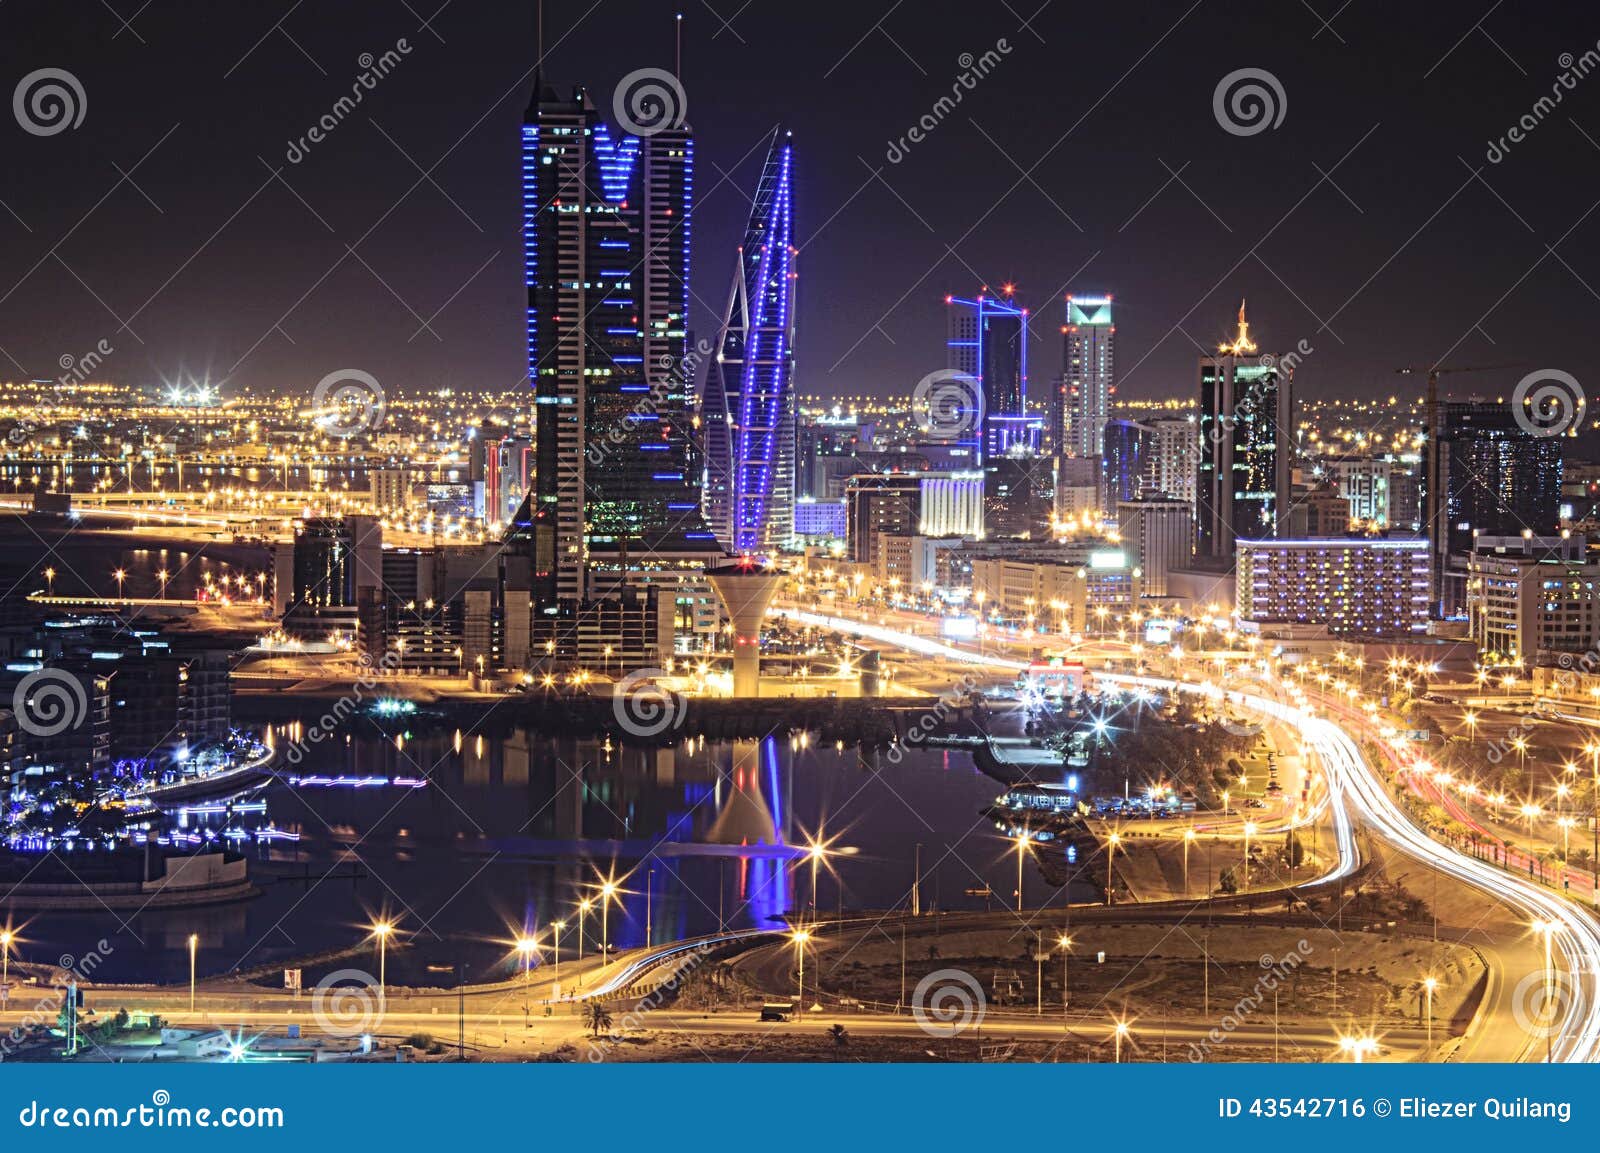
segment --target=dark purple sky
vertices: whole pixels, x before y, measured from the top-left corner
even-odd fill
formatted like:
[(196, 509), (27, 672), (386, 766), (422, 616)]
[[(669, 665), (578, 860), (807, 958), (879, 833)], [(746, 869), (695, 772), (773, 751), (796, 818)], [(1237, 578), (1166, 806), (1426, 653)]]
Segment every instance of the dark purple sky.
[[(1389, 370), (1402, 362), (1519, 363), (1593, 375), (1600, 300), (1600, 73), (1585, 78), (1497, 165), (1484, 154), (1600, 35), (1593, 5), (1276, 0), (1114, 4), (865, 0), (861, 3), (687, 0), (683, 77), (700, 153), (693, 284), (702, 335), (724, 299), (761, 138), (779, 120), (793, 128), (798, 149), (799, 385), (803, 392), (893, 394), (943, 364), (943, 294), (1013, 279), (1043, 321), (1032, 364), (1036, 390), (1058, 369), (1061, 291), (1114, 291), (1124, 396), (1188, 391), (1198, 348), (1223, 336), (1243, 295), (1265, 349), (1309, 344), (1299, 385), (1314, 392), (1385, 395), (1404, 385)], [(514, 386), (522, 374), (517, 132), (536, 55), (533, 4), (432, 0), (248, 0), (222, 5), (196, 0), (10, 0), (0, 7), (0, 71), (8, 91), (36, 68), (65, 68), (83, 84), (88, 111), (78, 128), (36, 137), (5, 116), (0, 193), (0, 375), (59, 375), (58, 361), (110, 342), (105, 374), (131, 384), (204, 371), (259, 389), (306, 393), (329, 370), (360, 367), (397, 392), (440, 385)], [(672, 4), (624, 0), (548, 2), (545, 16), (549, 79), (588, 85), (604, 107), (624, 73), (672, 63)], [(1225, 132), (1212, 112), (1217, 82), (1241, 67), (1272, 72), (1287, 96), (1282, 124), (1248, 137)], [(361, 53), (380, 53), (404, 36), (413, 51), (326, 140), (293, 165), (284, 153), (356, 81)], [(900, 164), (884, 154), (956, 81), (963, 52), (980, 55), (1004, 37), (1011, 51)], [(1458, 379), (1507, 390), (1521, 371)]]

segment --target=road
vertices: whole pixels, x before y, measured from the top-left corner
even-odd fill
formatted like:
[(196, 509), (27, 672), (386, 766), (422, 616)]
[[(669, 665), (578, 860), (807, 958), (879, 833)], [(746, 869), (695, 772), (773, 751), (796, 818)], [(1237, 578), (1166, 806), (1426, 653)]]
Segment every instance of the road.
[[(1403, 854), (1503, 901), (1527, 920), (1531, 932), (1538, 932), (1551, 966), (1522, 964), (1491, 989), (1490, 1042), (1480, 1041), (1475, 1057), (1484, 1060), (1545, 1060), (1588, 1063), (1600, 1059), (1600, 924), (1587, 912), (1533, 882), (1508, 873), (1435, 842), (1415, 826), (1394, 801), (1385, 782), (1342, 726), (1325, 717), (1307, 716), (1288, 702), (1234, 690), (1225, 693), (1236, 704), (1282, 718), (1294, 715), (1304, 738), (1321, 755), (1332, 788), (1366, 828)], [(781, 609), (782, 615), (912, 651), (955, 659), (1001, 671), (1019, 671), (1024, 662), (974, 652), (881, 625), (859, 623), (840, 616)], [(1207, 692), (1202, 686), (1160, 678), (1111, 677), (1124, 683)], [(1556, 1026), (1544, 1027), (1537, 1018), (1553, 1003)]]

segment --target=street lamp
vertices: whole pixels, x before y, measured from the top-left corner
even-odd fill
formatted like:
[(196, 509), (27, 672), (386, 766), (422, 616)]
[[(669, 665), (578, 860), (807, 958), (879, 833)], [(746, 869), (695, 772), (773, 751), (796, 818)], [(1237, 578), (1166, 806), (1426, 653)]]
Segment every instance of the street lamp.
[(579, 920), (579, 935), (577, 961), (582, 962), (585, 937), (585, 920), (592, 907), (593, 902), (588, 898), (582, 898), (577, 903), (577, 908)]
[(795, 946), (798, 965), (798, 982), (797, 1005), (803, 1012), (804, 963), (805, 945), (811, 938), (810, 930), (799, 928), (792, 931), (791, 938)]
[(553, 954), (553, 979), (559, 987), (559, 955), (560, 935), (565, 927), (565, 922), (558, 920), (551, 923), (554, 937)]
[(1108, 906), (1114, 903), (1114, 865), (1115, 851), (1121, 843), (1120, 833), (1112, 832), (1107, 839), (1108, 860), (1106, 894), (1106, 902)]
[(1129, 1036), (1129, 1026), (1125, 1020), (1117, 1020), (1114, 1025), (1115, 1056), (1114, 1063), (1120, 1063), (1123, 1039)]
[(118, 594), (119, 600), (124, 599), (123, 595), (124, 591), (124, 583), (127, 575), (125, 569), (118, 567), (112, 574), (118, 585)]
[(1017, 877), (1016, 900), (1017, 911), (1021, 912), (1023, 908), (1023, 894), (1024, 862), (1026, 854), (1030, 847), (1029, 833), (1027, 829), (1023, 829), (1016, 834), (1017, 856)]
[(1183, 840), (1183, 876), (1184, 896), (1188, 897), (1189, 887), (1189, 851), (1192, 844), (1196, 839), (1196, 834), (1193, 828), (1189, 828), (1184, 831)]
[(602, 950), (603, 956), (602, 969), (608, 967), (610, 958), (609, 923), (609, 908), (611, 903), (616, 902), (620, 904), (619, 887), (613, 878), (608, 877), (598, 885), (602, 914)]
[(387, 942), (394, 929), (393, 924), (386, 920), (377, 923), (372, 926), (371, 933), (378, 940), (380, 956), (380, 969), (379, 980), (380, 1000), (386, 997), (386, 952)]
[(1070, 978), (1068, 965), (1073, 939), (1068, 935), (1064, 933), (1057, 938), (1057, 946), (1061, 951), (1063, 959), (1063, 1014), (1064, 1028), (1070, 1003)]
[(1427, 1044), (1430, 1055), (1433, 1047), (1433, 1005), (1434, 995), (1438, 985), (1438, 979), (1432, 976), (1428, 976), (1423, 983), (1426, 996), (1427, 1030)]
[(1246, 821), (1243, 828), (1245, 853), (1244, 854), (1244, 890), (1248, 891), (1250, 884), (1250, 840), (1257, 830), (1256, 824), (1252, 821)]
[(531, 995), (530, 991), (531, 979), (531, 961), (538, 947), (533, 936), (525, 935), (517, 939), (515, 944), (518, 952), (522, 954), (524, 962), (524, 1005), (525, 1027), (531, 1027)]
[(9, 1003), (9, 953), (14, 937), (12, 932), (8, 929), (0, 932), (0, 1004)]
[(187, 941), (189, 954), (190, 968), (190, 1009), (192, 1015), (195, 1011), (196, 1003), (196, 965), (198, 938), (197, 934), (190, 934)]

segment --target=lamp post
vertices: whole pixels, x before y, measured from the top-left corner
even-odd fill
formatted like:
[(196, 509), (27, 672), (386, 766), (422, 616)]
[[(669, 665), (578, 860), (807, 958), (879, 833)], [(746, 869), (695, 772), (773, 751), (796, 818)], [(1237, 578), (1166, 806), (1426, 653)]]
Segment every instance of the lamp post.
[(1029, 833), (1027, 829), (1023, 829), (1016, 836), (1017, 854), (1017, 872), (1016, 907), (1019, 914), (1023, 909), (1023, 894), (1024, 862), (1029, 846)]
[(525, 1028), (531, 1028), (531, 960), (537, 948), (536, 942), (532, 936), (524, 935), (517, 940), (516, 945), (518, 952), (522, 954), (524, 966), (524, 1006)]
[(1114, 904), (1114, 861), (1116, 848), (1121, 844), (1120, 833), (1112, 832), (1107, 839), (1108, 853), (1108, 863), (1106, 893), (1106, 902), (1108, 906)]
[(797, 1007), (803, 1012), (804, 966), (805, 946), (812, 936), (808, 930), (801, 928), (792, 931), (792, 939), (796, 949), (798, 969), (797, 996)]
[(1427, 1031), (1426, 1035), (1428, 1050), (1431, 1057), (1433, 1047), (1433, 1006), (1434, 994), (1438, 985), (1437, 979), (1432, 976), (1428, 976), (1423, 983), (1426, 996)]
[(603, 956), (602, 969), (608, 968), (610, 957), (609, 926), (609, 909), (611, 902), (617, 899), (618, 887), (613, 880), (608, 879), (600, 885), (599, 890), (601, 898), (602, 916), (602, 950)]
[(9, 952), (14, 939), (13, 933), (7, 929), (0, 932), (0, 1004), (9, 1004)]
[(1070, 985), (1069, 962), (1070, 953), (1073, 941), (1069, 935), (1064, 933), (1058, 937), (1057, 946), (1061, 950), (1063, 961), (1063, 1022), (1065, 1027), (1070, 1001)]
[(579, 933), (577, 960), (581, 963), (585, 939), (585, 923), (586, 917), (592, 907), (592, 902), (588, 897), (578, 900), (577, 907), (579, 922), (578, 935)]
[(392, 923), (387, 921), (381, 921), (372, 926), (372, 934), (377, 938), (379, 946), (380, 965), (379, 982), (380, 1000), (386, 999), (386, 952), (387, 940), (392, 933), (394, 927)]
[(190, 966), (190, 1002), (189, 1006), (191, 1014), (195, 1013), (196, 1005), (196, 967), (198, 936), (194, 934), (190, 934), (187, 940)]
[(1114, 1063), (1120, 1063), (1123, 1039), (1129, 1035), (1129, 1027), (1125, 1021), (1120, 1020), (1115, 1023), (1114, 1029), (1115, 1049), (1115, 1056)]
[(559, 986), (559, 957), (560, 935), (565, 927), (565, 922), (560, 920), (552, 922), (552, 928), (554, 937), (553, 956), (553, 978), (557, 986)]
[(1243, 826), (1245, 851), (1244, 856), (1244, 891), (1248, 891), (1250, 884), (1250, 839), (1257, 830), (1255, 823), (1247, 820)]

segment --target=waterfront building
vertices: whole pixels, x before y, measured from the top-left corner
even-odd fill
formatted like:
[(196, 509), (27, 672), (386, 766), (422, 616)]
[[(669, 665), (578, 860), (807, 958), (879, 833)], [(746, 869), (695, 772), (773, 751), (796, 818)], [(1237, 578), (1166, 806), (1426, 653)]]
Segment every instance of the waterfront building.
[(793, 540), (796, 487), (796, 399), (794, 390), (795, 256), (793, 225), (793, 148), (789, 133), (774, 129), (737, 261), (713, 361), (707, 371), (700, 405), (704, 454), (702, 508), (711, 531), (726, 550), (737, 553), (774, 553), (790, 546)]

